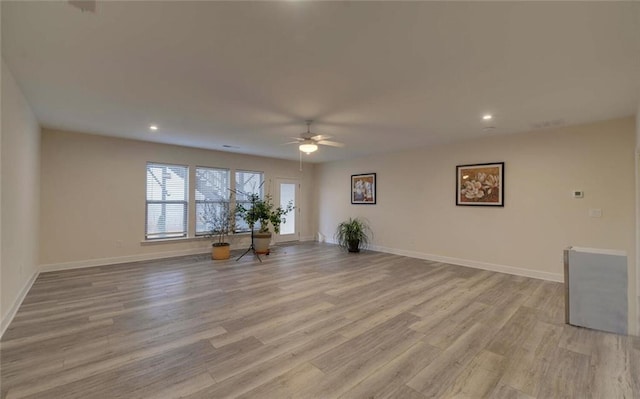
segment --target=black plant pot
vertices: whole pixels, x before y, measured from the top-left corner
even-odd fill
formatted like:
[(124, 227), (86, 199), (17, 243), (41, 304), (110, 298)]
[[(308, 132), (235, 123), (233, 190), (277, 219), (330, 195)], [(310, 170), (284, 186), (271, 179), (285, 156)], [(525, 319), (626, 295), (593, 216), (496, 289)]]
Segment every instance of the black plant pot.
[(348, 241), (348, 252), (356, 253), (360, 252), (359, 245), (360, 241), (358, 240), (352, 240)]

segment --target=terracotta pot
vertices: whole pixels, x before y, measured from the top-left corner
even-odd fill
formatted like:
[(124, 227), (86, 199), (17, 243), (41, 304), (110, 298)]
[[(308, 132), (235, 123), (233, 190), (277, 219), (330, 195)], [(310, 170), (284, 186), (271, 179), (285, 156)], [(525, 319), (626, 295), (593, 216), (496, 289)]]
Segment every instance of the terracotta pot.
[(272, 235), (271, 232), (263, 233), (256, 232), (254, 235), (254, 246), (256, 254), (270, 254), (269, 247)]
[(230, 244), (228, 243), (223, 243), (219, 244), (217, 243), (212, 245), (212, 259), (215, 260), (225, 260), (230, 258)]

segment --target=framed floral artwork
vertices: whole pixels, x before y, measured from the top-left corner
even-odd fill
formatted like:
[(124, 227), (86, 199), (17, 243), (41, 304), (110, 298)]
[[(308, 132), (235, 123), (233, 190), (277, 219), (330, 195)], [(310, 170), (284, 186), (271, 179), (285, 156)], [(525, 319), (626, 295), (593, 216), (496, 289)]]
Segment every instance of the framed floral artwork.
[(371, 205), (376, 204), (376, 173), (363, 174), (351, 175), (351, 204), (369, 204)]
[(456, 206), (493, 206), (504, 207), (504, 162), (493, 163), (462, 165), (456, 166)]

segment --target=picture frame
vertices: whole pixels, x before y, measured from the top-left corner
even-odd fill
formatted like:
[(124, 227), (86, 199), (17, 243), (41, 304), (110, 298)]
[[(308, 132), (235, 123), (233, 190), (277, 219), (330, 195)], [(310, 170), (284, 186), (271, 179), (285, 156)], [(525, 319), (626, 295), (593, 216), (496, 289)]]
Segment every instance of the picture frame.
[(504, 162), (495, 162), (493, 163), (487, 163), (460, 165), (456, 165), (456, 206), (485, 206), (504, 207)]
[(364, 174), (357, 174), (351, 175), (351, 204), (374, 205), (376, 204), (376, 173), (366, 173)]

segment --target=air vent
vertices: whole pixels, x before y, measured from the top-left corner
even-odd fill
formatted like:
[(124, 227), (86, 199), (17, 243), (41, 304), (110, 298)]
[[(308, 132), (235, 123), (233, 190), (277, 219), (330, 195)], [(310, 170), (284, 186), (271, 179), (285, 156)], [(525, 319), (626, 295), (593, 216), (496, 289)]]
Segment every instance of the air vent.
[(563, 126), (565, 123), (564, 119), (557, 119), (553, 120), (543, 121), (539, 122), (530, 124), (532, 128), (536, 130), (546, 129), (553, 128), (561, 126)]
[(70, 5), (79, 9), (83, 12), (91, 12), (95, 13), (96, 9), (96, 1), (94, 0), (69, 0), (68, 2)]

